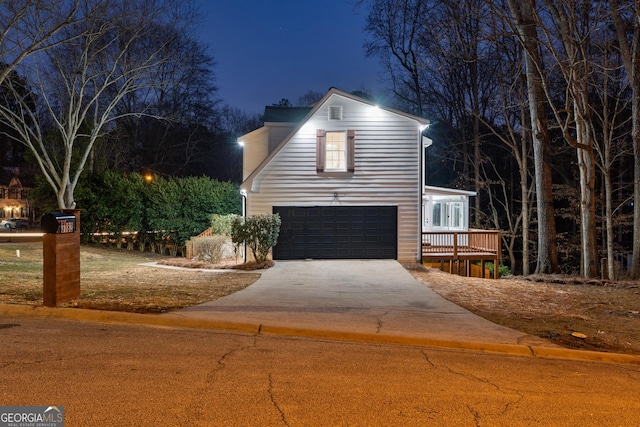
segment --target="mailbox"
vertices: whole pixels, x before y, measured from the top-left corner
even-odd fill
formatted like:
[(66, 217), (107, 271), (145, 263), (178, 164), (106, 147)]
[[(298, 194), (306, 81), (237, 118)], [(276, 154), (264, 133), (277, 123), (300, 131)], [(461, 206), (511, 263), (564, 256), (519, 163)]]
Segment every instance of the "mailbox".
[(54, 212), (43, 215), (41, 222), (41, 228), (44, 233), (55, 234), (74, 233), (76, 230), (76, 219), (75, 215), (61, 212)]

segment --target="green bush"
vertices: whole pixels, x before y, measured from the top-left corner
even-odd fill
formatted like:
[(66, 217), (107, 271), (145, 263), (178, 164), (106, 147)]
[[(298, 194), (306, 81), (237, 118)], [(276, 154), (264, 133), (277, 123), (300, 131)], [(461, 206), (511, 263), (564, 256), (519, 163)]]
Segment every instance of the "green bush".
[[(502, 265), (500, 264), (498, 267), (498, 277), (503, 277), (511, 275), (511, 272), (508, 266)], [(487, 262), (489, 263), (485, 263), (485, 267), (489, 270), (492, 275), (494, 274), (494, 263), (492, 262)]]
[(217, 263), (225, 257), (226, 249), (226, 245), (228, 241), (227, 237), (220, 235), (215, 235), (211, 236), (199, 237), (192, 239), (194, 259), (212, 263)]
[(231, 237), (233, 242), (237, 244), (244, 243), (251, 249), (254, 258), (257, 263), (262, 263), (266, 261), (270, 250), (277, 242), (280, 230), (281, 220), (279, 214), (264, 214), (245, 218), (239, 217), (235, 218), (232, 223)]
[[(139, 232), (137, 242), (140, 251), (146, 248), (154, 252), (157, 250), (163, 253), (168, 249), (173, 255), (181, 250), (188, 239), (199, 234), (210, 226), (212, 214), (238, 214), (241, 210), (241, 197), (235, 184), (228, 182), (221, 182), (205, 177), (187, 177), (183, 178), (154, 176), (149, 180), (145, 180), (140, 174), (134, 173), (125, 175), (109, 171), (101, 174), (89, 175), (78, 188), (76, 195), (77, 207), (83, 209), (81, 225), (83, 236), (89, 236), (93, 233), (111, 233), (117, 242), (122, 242), (122, 231)], [(134, 239), (127, 237), (127, 247), (133, 249)], [(230, 229), (223, 234), (229, 235)]]
[(235, 214), (222, 215), (218, 214), (212, 214), (211, 217), (211, 224), (212, 234), (216, 235), (231, 236), (232, 226), (233, 221), (239, 216)]

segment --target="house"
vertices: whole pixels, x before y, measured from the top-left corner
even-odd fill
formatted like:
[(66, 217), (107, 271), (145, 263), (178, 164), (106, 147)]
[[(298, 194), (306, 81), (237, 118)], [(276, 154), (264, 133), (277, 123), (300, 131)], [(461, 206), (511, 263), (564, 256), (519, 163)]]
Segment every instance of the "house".
[(301, 108), (266, 107), (263, 127), (242, 136), (238, 141), (244, 147), (242, 192), (244, 214), (248, 216), (269, 213), (278, 213), (282, 221), (280, 237), (272, 255), (275, 260), (305, 259), (396, 259), (402, 262), (414, 262), (422, 259), (423, 249), (422, 233), (427, 231), (453, 229), (466, 230), (468, 226), (468, 197), (474, 193), (423, 186), (423, 154), (430, 141), (422, 134), (430, 121), (394, 109), (378, 106), (366, 99), (332, 88), (314, 106)]
[(0, 207), (1, 209), (0, 218), (10, 218), (14, 217), (23, 218), (31, 218), (31, 210), (27, 194), (30, 189), (22, 186), (21, 182), (17, 176), (13, 176), (6, 185), (0, 184)]

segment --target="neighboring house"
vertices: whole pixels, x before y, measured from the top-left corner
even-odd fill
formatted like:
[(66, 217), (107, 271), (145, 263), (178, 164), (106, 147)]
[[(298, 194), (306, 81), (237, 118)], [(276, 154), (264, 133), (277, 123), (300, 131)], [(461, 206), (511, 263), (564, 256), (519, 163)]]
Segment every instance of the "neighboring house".
[(273, 251), (273, 259), (394, 259), (407, 262), (422, 260), (422, 231), (452, 228), (466, 230), (468, 226), (468, 196), (475, 193), (423, 186), (423, 154), (430, 141), (421, 134), (430, 121), (394, 109), (378, 106), (363, 98), (332, 88), (311, 108), (265, 107), (264, 126), (239, 138), (239, 143), (244, 146), (242, 193), (244, 197), (244, 213), (248, 216), (267, 213), (279, 213), (282, 220), (280, 237)]
[(1, 218), (30, 218), (31, 211), (27, 195), (30, 188), (23, 187), (20, 181), (17, 177), (13, 177), (8, 183), (7, 185), (0, 185), (0, 198)]

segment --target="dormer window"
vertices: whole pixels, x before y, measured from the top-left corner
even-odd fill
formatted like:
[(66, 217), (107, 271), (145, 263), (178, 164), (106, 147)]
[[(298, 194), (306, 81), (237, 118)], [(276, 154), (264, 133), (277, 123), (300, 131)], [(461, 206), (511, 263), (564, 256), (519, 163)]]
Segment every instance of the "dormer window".
[(331, 105), (333, 106), (329, 106), (328, 115), (328, 119), (331, 120), (342, 120), (342, 106), (340, 105)]

